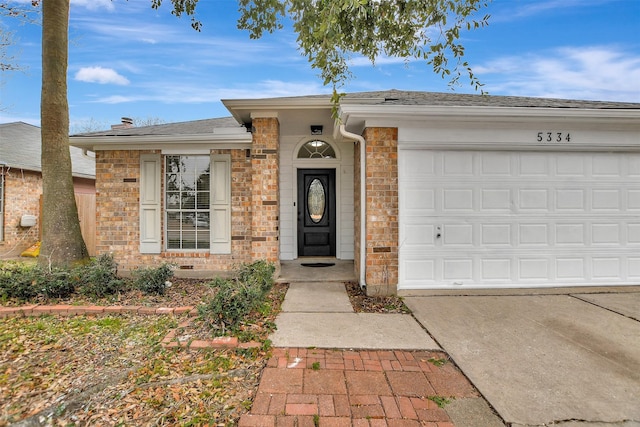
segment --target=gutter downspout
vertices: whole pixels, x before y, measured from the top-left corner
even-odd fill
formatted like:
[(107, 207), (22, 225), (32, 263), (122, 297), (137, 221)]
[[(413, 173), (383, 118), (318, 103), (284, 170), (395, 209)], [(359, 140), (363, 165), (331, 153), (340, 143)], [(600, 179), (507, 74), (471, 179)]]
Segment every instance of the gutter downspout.
[(360, 214), (361, 218), (360, 235), (360, 275), (359, 282), (362, 289), (366, 288), (366, 187), (365, 183), (366, 175), (366, 140), (360, 135), (346, 131), (345, 125), (341, 124), (339, 127), (339, 131), (342, 136), (360, 143), (360, 183), (361, 187), (360, 192)]

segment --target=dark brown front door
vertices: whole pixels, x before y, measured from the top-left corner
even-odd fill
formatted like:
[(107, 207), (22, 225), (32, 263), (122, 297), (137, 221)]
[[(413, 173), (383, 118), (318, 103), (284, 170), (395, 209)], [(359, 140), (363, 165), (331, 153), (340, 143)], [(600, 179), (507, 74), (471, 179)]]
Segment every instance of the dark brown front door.
[(298, 256), (336, 256), (336, 226), (335, 169), (299, 169), (297, 178), (298, 188)]

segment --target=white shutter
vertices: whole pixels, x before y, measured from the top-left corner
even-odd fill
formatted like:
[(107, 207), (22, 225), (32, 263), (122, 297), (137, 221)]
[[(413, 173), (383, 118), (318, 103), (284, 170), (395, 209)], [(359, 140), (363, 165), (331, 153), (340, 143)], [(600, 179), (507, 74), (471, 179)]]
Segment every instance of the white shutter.
[(140, 253), (149, 253), (156, 254), (161, 252), (161, 154), (141, 154), (140, 159)]
[(212, 155), (211, 160), (211, 177), (212, 181), (211, 207), (211, 254), (227, 254), (231, 253), (231, 162), (230, 155)]

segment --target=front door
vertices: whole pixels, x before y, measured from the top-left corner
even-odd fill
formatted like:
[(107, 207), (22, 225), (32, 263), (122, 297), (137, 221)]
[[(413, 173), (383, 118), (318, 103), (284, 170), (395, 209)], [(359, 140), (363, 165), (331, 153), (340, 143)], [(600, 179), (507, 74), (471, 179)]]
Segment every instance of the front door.
[(299, 169), (297, 178), (298, 188), (298, 256), (336, 256), (336, 210), (335, 187), (335, 169)]

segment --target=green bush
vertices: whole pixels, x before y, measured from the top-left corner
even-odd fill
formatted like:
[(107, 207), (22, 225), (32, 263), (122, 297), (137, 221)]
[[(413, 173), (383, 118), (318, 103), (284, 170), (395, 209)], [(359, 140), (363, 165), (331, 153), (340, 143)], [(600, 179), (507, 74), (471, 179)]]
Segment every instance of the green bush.
[(174, 276), (174, 266), (171, 264), (164, 263), (158, 267), (143, 268), (133, 271), (134, 281), (134, 287), (147, 294), (163, 295), (168, 287), (172, 284), (169, 279)]
[(117, 276), (117, 265), (114, 260), (112, 254), (102, 254), (87, 264), (76, 268), (71, 273), (71, 278), (76, 284), (77, 291), (86, 296), (94, 298), (100, 298), (126, 290), (127, 286), (126, 282)]
[(0, 267), (0, 295), (1, 299), (14, 298), (24, 301), (32, 299), (39, 296), (46, 298), (65, 298), (72, 294), (75, 290), (75, 285), (67, 271), (59, 269), (48, 270), (34, 264), (14, 263), (3, 263)]
[(57, 269), (52, 271), (41, 270), (36, 279), (37, 289), (42, 296), (46, 298), (64, 298), (68, 297), (75, 292), (75, 285), (71, 278), (71, 274), (66, 271)]
[(15, 298), (22, 300), (28, 300), (34, 298), (38, 293), (38, 289), (36, 285), (38, 275), (41, 273), (37, 266), (18, 263), (7, 262), (0, 265), (0, 296), (2, 299)]
[(206, 303), (198, 307), (200, 316), (213, 327), (218, 329), (236, 331), (248, 315), (254, 310), (258, 309), (263, 303), (267, 294), (273, 285), (273, 273), (276, 267), (264, 261), (258, 261), (252, 264), (244, 264), (239, 267), (234, 277), (229, 279), (217, 278), (208, 284), (216, 289), (215, 295)]
[(264, 294), (268, 293), (274, 284), (273, 275), (275, 271), (275, 267), (273, 264), (263, 260), (259, 260), (250, 264), (242, 264), (238, 269), (237, 277), (240, 282), (247, 283), (259, 287)]

